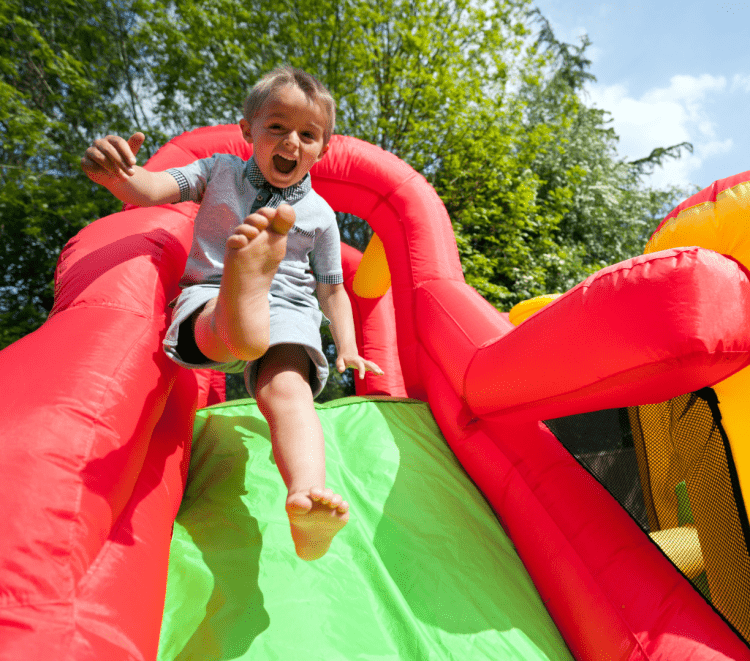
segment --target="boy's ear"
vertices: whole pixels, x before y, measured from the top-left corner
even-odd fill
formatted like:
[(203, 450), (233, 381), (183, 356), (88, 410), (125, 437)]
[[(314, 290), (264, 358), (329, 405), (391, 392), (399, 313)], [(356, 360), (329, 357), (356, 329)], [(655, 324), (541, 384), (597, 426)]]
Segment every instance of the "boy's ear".
[(246, 119), (242, 118), (239, 123), (242, 133), (244, 140), (250, 144), (253, 142), (250, 123)]
[(322, 159), (324, 155), (325, 155), (329, 148), (330, 143), (326, 143), (321, 150), (320, 154), (316, 160), (316, 162)]

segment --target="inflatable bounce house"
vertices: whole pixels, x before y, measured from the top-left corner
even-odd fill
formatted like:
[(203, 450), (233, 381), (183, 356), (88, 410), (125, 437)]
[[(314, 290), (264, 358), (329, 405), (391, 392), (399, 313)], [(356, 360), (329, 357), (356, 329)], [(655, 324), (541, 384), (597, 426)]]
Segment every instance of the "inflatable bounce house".
[[(223, 403), (222, 380), (209, 371), (185, 371), (166, 359), (160, 346), (191, 238), (194, 203), (123, 211), (90, 224), (68, 243), (58, 262), (55, 307), (43, 327), (0, 352), (2, 449), (0, 459), (0, 657), (4, 661), (332, 660), (425, 660), (750, 661), (750, 536), (745, 505), (750, 494), (750, 230), (750, 172), (719, 182), (682, 204), (661, 224), (644, 254), (603, 269), (561, 296), (522, 304), (508, 320), (465, 283), (446, 208), (424, 178), (393, 155), (355, 139), (335, 135), (325, 158), (312, 171), (314, 187), (336, 210), (366, 219), (376, 236), (364, 255), (343, 245), (347, 284), (355, 312), (360, 350), (387, 372), (357, 382), (357, 396), (318, 405), (327, 440), (328, 482), (351, 502), (352, 518), (323, 559), (308, 564), (295, 557), (283, 507), (285, 490), (273, 463), (267, 426), (251, 399)], [(194, 130), (167, 143), (146, 165), (158, 170), (222, 151), (250, 157), (237, 125)], [(604, 448), (585, 424), (565, 441), (569, 421), (612, 411), (626, 433)], [(628, 488), (612, 487), (617, 466)]]

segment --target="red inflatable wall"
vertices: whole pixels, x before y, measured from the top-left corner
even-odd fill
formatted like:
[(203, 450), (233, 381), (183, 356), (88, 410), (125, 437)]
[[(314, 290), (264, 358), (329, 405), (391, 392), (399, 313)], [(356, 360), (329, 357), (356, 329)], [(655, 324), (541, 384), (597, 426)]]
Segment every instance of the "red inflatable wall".
[[(327, 155), (313, 170), (313, 185), (335, 209), (364, 217), (383, 241), (392, 275), (392, 299), (354, 304), (360, 342), (369, 357), (401, 367), (394, 382), (365, 381), (359, 392), (386, 392), (427, 399), (451, 447), (491, 503), (518, 550), (559, 629), (577, 659), (750, 659), (750, 652), (605, 491), (563, 449), (539, 421), (553, 415), (655, 401), (717, 382), (750, 363), (750, 314), (721, 315), (722, 302), (750, 297), (748, 274), (733, 261), (701, 249), (677, 249), (638, 258), (603, 269), (516, 329), (464, 282), (449, 218), (439, 198), (423, 178), (394, 156), (358, 140), (336, 136)], [(179, 505), (194, 409), (209, 400), (208, 375), (178, 369), (163, 356), (160, 344), (167, 322), (167, 303), (175, 294), (186, 256), (195, 205), (188, 203), (145, 210), (134, 209), (97, 221), (72, 240), (60, 258), (56, 308), (44, 327), (0, 353), (0, 371), (13, 388), (0, 401), (4, 453), (0, 453), (0, 520), (6, 523), (0, 538), (0, 660), (45, 659), (153, 659), (156, 652), (171, 522)], [(148, 163), (153, 170), (181, 164), (218, 151), (251, 155), (236, 125), (195, 130), (170, 142)], [(395, 335), (399, 355), (388, 351)], [(359, 258), (344, 251), (349, 265)]]
[(355, 378), (356, 395), (384, 395), (396, 397), (406, 397), (407, 393), (402, 374), (397, 346), (395, 316), (392, 293), (390, 289), (382, 297), (375, 299), (362, 298), (353, 291), (353, 280), (363, 256), (357, 249), (342, 243), (342, 258), (345, 280), (345, 286), (351, 300), (358, 346), (360, 353), (376, 363), (384, 372), (383, 376), (368, 372), (362, 380)]

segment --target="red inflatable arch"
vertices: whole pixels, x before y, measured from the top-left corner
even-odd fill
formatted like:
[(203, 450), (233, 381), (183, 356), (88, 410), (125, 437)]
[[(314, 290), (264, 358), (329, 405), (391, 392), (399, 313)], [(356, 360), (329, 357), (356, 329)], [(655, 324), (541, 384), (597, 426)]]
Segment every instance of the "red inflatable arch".
[[(576, 412), (659, 401), (718, 382), (750, 364), (750, 312), (718, 316), (716, 300), (736, 301), (750, 298), (748, 274), (737, 262), (700, 248), (676, 248), (628, 260), (595, 274), (516, 328), (464, 282), (450, 221), (436, 193), (418, 173), (391, 154), (355, 139), (335, 136), (328, 155), (313, 170), (313, 186), (337, 210), (365, 218), (384, 243), (393, 292), (373, 301), (353, 296), (361, 349), (388, 369), (388, 377), (368, 376), (360, 392), (404, 395), (427, 400), (451, 448), (495, 509), (575, 658), (588, 660), (693, 659), (750, 659), (750, 651), (593, 478), (583, 470), (539, 421)], [(0, 660), (153, 659), (156, 654), (172, 523), (181, 499), (194, 410), (222, 396), (208, 373), (184, 371), (165, 358), (160, 345), (190, 243), (195, 204), (186, 203), (149, 209), (130, 209), (94, 222), (69, 242), (59, 259), (55, 308), (44, 326), (0, 353), (0, 371), (5, 385), (0, 403), (3, 446), (0, 456)], [(251, 156), (237, 125), (194, 130), (169, 142), (146, 165), (153, 170), (180, 165), (219, 151)], [(344, 249), (349, 284), (360, 256)]]

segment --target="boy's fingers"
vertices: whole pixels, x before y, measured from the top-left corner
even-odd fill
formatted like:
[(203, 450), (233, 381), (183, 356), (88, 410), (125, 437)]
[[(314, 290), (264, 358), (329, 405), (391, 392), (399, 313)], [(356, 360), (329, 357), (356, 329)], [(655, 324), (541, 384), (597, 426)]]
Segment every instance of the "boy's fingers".
[(141, 132), (136, 132), (128, 139), (127, 143), (132, 153), (133, 159), (132, 164), (135, 164), (135, 157), (143, 144), (145, 140), (145, 135)]
[(93, 144), (86, 152), (89, 159), (108, 172), (118, 175), (124, 176), (123, 172), (127, 166), (123, 161), (123, 156), (117, 146), (117, 141), (121, 140), (129, 152), (129, 148), (126, 143), (116, 136), (108, 136), (103, 139), (97, 139)]
[(377, 374), (381, 375), (385, 373), (383, 371), (378, 365), (371, 361), (366, 361), (366, 365), (368, 370), (376, 374)]
[(111, 175), (117, 175), (119, 170), (117, 166), (112, 162), (108, 156), (106, 147), (102, 147), (95, 144), (86, 151), (82, 161), (82, 165), (86, 171), (93, 173), (105, 173)]
[(367, 370), (365, 362), (362, 358), (358, 358), (351, 361), (350, 364), (351, 367), (357, 370), (359, 379), (364, 379)]
[[(114, 149), (116, 153), (116, 158), (115, 162), (118, 168), (131, 176), (134, 172), (132, 167), (137, 162), (129, 140), (127, 141), (118, 136), (111, 135), (106, 138), (110, 144)], [(141, 147), (138, 143), (136, 151)]]
[(378, 365), (371, 361), (366, 360), (360, 357), (351, 359), (341, 356), (336, 359), (336, 365), (339, 372), (343, 373), (346, 369), (350, 367), (357, 370), (360, 379), (364, 378), (367, 371), (369, 371), (382, 376), (384, 372)]

